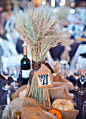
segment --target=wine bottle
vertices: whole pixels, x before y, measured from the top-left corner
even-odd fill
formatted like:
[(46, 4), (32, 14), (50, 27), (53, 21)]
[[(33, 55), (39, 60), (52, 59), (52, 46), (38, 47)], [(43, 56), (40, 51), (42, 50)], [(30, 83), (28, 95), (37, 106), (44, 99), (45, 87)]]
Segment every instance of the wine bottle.
[(21, 61), (21, 73), (22, 85), (24, 85), (28, 83), (30, 71), (30, 61), (27, 57), (27, 46), (24, 46), (23, 49), (23, 59)]

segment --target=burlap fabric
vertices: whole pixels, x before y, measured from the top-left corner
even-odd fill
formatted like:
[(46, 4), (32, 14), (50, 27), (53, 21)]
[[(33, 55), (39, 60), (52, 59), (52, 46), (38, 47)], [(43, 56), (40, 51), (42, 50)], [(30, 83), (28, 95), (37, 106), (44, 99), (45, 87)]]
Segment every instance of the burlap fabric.
[[(57, 119), (55, 117), (47, 112), (48, 111), (53, 108), (49, 108), (44, 106), (40, 103), (34, 99), (32, 98), (27, 97), (21, 98), (23, 97), (19, 97), (17, 98), (16, 98), (13, 100), (11, 102), (8, 106), (12, 107), (11, 108), (11, 111), (14, 112), (20, 111), (21, 113), (21, 119)], [(65, 111), (61, 111), (59, 110), (62, 115), (62, 119), (76, 119), (77, 114), (78, 116), (79, 111), (77, 110)], [(6, 118), (6, 115), (3, 114), (3, 118)]]
[[(60, 76), (58, 73), (55, 77), (53, 73), (52, 75), (53, 79), (53, 84), (55, 85), (51, 88), (48, 88), (51, 99), (53, 95), (53, 99), (59, 98), (68, 99), (72, 100), (74, 97), (74, 95), (70, 93), (69, 94), (69, 90), (73, 90), (74, 88), (73, 84), (66, 79), (62, 80), (61, 76)], [(12, 99), (19, 97), (19, 96), (24, 97), (25, 95), (25, 90), (27, 86), (28, 85), (25, 85), (21, 87), (12, 95)], [(23, 94), (22, 96), (22, 92), (23, 90)], [(52, 91), (52, 95), (51, 93)]]

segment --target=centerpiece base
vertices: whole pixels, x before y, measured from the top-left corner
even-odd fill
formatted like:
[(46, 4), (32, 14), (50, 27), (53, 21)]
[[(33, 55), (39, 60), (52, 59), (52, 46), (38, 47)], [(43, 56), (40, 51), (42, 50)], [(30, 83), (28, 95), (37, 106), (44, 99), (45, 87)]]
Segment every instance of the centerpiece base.
[[(12, 112), (15, 112), (20, 111), (21, 113), (21, 119), (32, 119), (32, 117), (36, 119), (41, 119), (39, 118), (43, 119), (42, 118), (44, 119), (44, 117), (47, 119), (57, 119), (55, 116), (47, 112), (50, 110), (54, 108), (50, 108), (43, 105), (36, 100), (32, 98), (26, 97), (22, 98), (24, 97), (17, 97), (19, 98), (15, 98), (14, 101), (13, 99), (9, 105), (6, 105), (11, 107)], [(76, 115), (77, 116), (79, 112), (78, 110), (74, 110), (66, 111), (56, 110), (59, 111), (61, 113), (62, 117), (62, 119), (76, 119)], [(5, 116), (3, 112), (3, 118), (6, 118), (6, 114)], [(30, 117), (27, 116), (31, 115), (30, 116)], [(5, 113), (5, 110), (4, 111)], [(59, 118), (59, 115), (58, 116)]]

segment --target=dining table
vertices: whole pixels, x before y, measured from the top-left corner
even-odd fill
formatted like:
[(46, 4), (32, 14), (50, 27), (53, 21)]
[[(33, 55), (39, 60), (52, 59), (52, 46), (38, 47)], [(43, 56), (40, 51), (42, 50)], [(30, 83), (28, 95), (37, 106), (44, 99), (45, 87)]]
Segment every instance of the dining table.
[[(71, 91), (69, 92), (74, 94), (74, 99), (73, 99), (76, 105), (75, 104), (75, 109), (80, 111), (79, 112), (79, 113), (76, 119), (83, 119), (82, 115), (83, 111), (83, 104), (85, 100), (86, 102), (86, 94), (84, 95), (80, 95), (76, 92), (78, 91), (70, 90)], [(6, 80), (1, 74), (0, 77), (0, 105), (6, 105), (7, 103), (7, 95), (8, 91), (2, 90), (2, 87), (6, 84)], [(68, 77), (66, 78), (75, 85), (75, 81), (76, 82), (73, 76)], [(21, 78), (20, 76), (17, 80), (18, 84), (19, 82), (19, 87), (22, 86), (21, 79)], [(12, 84), (10, 83), (14, 81), (13, 80), (10, 76), (8, 79), (8, 84)], [(15, 91), (16, 90), (10, 89), (11, 90), (11, 94), (13, 94)], [(86, 91), (86, 83), (85, 81), (84, 88)], [(78, 79), (78, 85), (80, 88), (80, 83)]]

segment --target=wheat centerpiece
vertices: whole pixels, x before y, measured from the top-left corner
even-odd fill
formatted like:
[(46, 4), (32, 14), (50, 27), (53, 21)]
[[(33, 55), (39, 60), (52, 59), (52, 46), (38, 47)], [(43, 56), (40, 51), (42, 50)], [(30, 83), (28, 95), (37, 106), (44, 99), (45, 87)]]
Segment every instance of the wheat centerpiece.
[[(34, 60), (36, 63), (43, 62), (45, 59), (46, 55), (48, 51), (51, 47), (55, 47), (61, 40), (61, 34), (62, 36), (61, 27), (59, 25), (59, 20), (57, 18), (53, 19), (52, 17), (52, 13), (50, 12), (48, 7), (44, 7), (42, 6), (38, 9), (32, 9), (28, 11), (27, 10), (23, 11), (22, 11), (18, 8), (16, 8), (14, 13), (15, 23), (15, 29), (19, 34), (21, 38), (29, 47), (31, 54), (33, 62)], [(49, 95), (48, 90), (47, 88), (39, 88), (38, 90), (36, 83), (34, 75), (33, 76), (31, 82), (31, 86), (29, 82), (28, 83), (26, 91), (26, 96), (31, 96), (29, 97), (34, 98), (44, 105), (48, 106), (49, 108), (51, 105), (50, 99)]]

